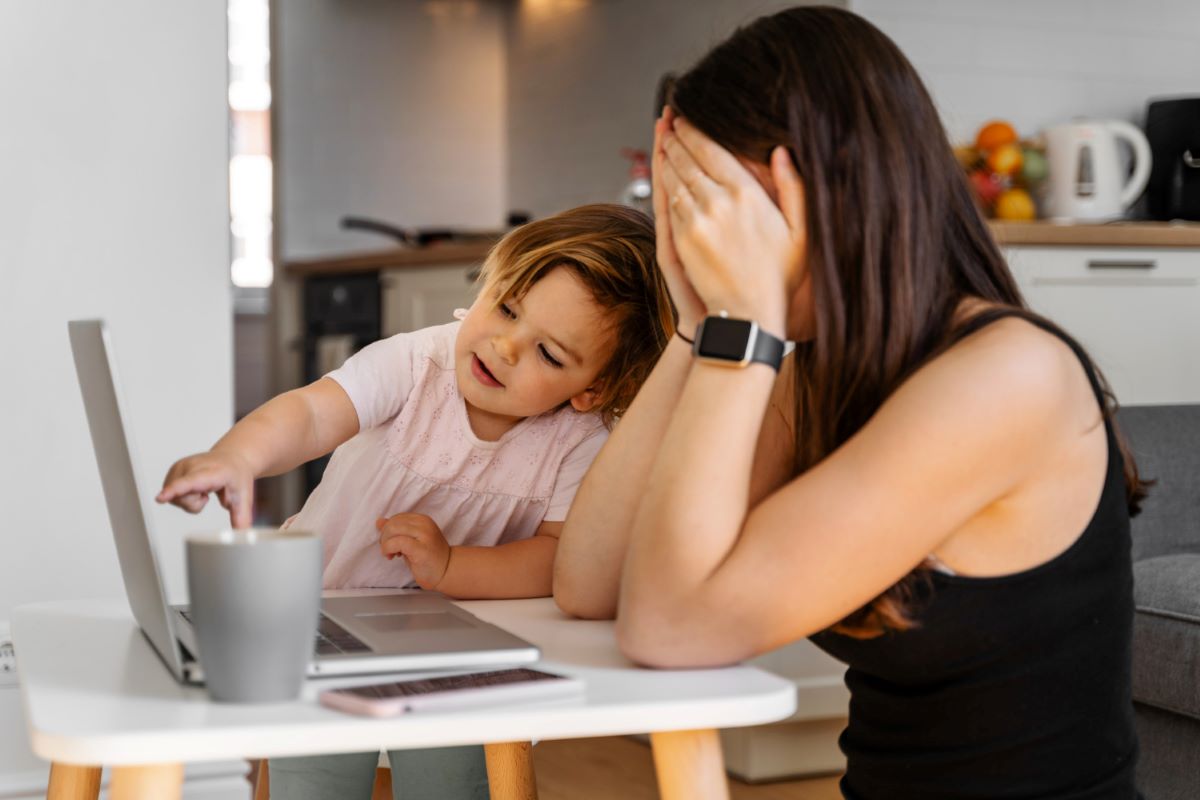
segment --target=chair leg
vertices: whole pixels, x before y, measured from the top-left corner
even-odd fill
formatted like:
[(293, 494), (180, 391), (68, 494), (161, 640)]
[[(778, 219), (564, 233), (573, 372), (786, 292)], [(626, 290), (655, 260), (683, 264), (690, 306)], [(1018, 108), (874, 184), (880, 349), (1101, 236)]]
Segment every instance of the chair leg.
[(48, 800), (97, 800), (101, 783), (101, 767), (69, 765), (55, 762), (51, 766), (46, 796)]
[(492, 800), (537, 800), (537, 790), (531, 751), (532, 747), (530, 741), (485, 744), (485, 755), (489, 785)]

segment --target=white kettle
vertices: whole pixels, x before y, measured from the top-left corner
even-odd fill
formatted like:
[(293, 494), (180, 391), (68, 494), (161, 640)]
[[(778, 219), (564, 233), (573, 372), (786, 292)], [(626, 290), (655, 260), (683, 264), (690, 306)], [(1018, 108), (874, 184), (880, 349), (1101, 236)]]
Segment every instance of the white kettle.
[[(1049, 128), (1044, 134), (1049, 172), (1046, 186), (1045, 203), (1047, 216), (1056, 220), (1107, 220), (1120, 217), (1144, 190), (1150, 173), (1151, 153), (1146, 137), (1132, 124), (1118, 120), (1079, 120)], [(1122, 169), (1118, 145), (1120, 139), (1131, 145), (1133, 155), (1132, 174), (1126, 179)]]

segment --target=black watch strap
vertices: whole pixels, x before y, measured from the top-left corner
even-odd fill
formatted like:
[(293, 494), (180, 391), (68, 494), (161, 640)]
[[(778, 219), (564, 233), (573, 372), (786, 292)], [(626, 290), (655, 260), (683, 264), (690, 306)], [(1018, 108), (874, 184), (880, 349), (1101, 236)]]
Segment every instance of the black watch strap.
[(763, 363), (772, 367), (775, 371), (779, 371), (784, 353), (785, 345), (784, 341), (758, 327), (754, 343), (754, 347), (750, 355), (750, 361), (754, 363)]

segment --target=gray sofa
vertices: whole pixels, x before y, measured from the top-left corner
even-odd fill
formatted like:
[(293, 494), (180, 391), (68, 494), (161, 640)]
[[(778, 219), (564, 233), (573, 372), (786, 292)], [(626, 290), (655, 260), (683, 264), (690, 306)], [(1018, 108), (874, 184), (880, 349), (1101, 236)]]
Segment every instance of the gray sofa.
[(1118, 411), (1118, 421), (1130, 444), (1143, 477), (1157, 479), (1140, 515), (1132, 520), (1136, 612), (1133, 649), (1133, 692), (1137, 727), (1142, 748), (1137, 780), (1146, 800), (1178, 800), (1200, 798), (1200, 405), (1174, 406), (1130, 406)]

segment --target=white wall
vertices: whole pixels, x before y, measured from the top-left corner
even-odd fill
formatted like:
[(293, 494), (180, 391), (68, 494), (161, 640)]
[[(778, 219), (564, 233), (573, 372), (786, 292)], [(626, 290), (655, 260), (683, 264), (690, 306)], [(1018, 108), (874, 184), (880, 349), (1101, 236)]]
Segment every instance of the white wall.
[(387, 247), (388, 239), (362, 232), (339, 232), (338, 222), (346, 214), (374, 217), (403, 226), (442, 225), (496, 229), (505, 219), (504, 42), (504, 3), (429, 3), (418, 0), (290, 0), (274, 4), (274, 51), (275, 153), (278, 187), (276, 217), (284, 259)]
[(849, 8), (875, 23), (897, 43), (920, 72), (935, 98), (952, 141), (971, 141), (979, 125), (995, 117), (1012, 121), (1022, 136), (1030, 136), (1043, 127), (1078, 116), (1122, 119), (1142, 125), (1147, 100), (1154, 96), (1200, 92), (1200, 4), (1192, 0), (1155, 0), (1137, 3), (1126, 0), (1008, 0), (851, 0)]
[(770, 12), (805, 3), (788, 0), (609, 0), (589, 3), (516, 3), (509, 30), (508, 172), (509, 204), (540, 217), (576, 205), (592, 202), (615, 202), (628, 180), (629, 162), (620, 155), (622, 145), (649, 150), (653, 137), (655, 88), (663, 72), (683, 70), (739, 25)]
[[(167, 3), (133, 0), (99, 4), (43, 0), (4, 4), (0, 17), (0, 352), (3, 365), (0, 417), (0, 621), (18, 604), (44, 600), (123, 595), (97, 471), (69, 349), (65, 322), (76, 317), (105, 316), (111, 324), (140, 456), (141, 486), (155, 487), (173, 458), (206, 447), (230, 423), (232, 407), (228, 236), (225, 12), (223, 3)], [(1, 688), (0, 704), (0, 789), (15, 790), (11, 775), (39, 768), (28, 754), (15, 690)], [(216, 511), (194, 519), (172, 508), (155, 515), (170, 591), (183, 589), (181, 537), (188, 530), (222, 524)]]

